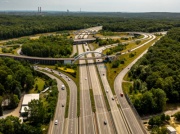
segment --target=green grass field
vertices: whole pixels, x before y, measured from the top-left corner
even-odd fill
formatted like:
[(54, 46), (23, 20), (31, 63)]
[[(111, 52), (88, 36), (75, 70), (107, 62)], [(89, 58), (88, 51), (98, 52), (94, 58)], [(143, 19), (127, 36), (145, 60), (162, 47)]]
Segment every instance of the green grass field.
[[(33, 87), (34, 88), (30, 90), (29, 93), (37, 93), (43, 90), (44, 90), (44, 86), (45, 82), (42, 78), (38, 77), (35, 78), (35, 83)], [(37, 84), (37, 88), (36, 90), (36, 86)]]

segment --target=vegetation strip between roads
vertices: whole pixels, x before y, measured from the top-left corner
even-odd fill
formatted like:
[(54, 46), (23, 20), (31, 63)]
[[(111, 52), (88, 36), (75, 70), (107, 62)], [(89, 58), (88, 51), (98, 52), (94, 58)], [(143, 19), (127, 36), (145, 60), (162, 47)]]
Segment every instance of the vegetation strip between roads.
[(95, 65), (96, 71), (97, 72), (100, 83), (101, 88), (102, 90), (105, 101), (107, 110), (110, 111), (111, 111), (110, 105), (107, 97), (106, 94), (102, 81), (98, 70), (97, 65)]
[(53, 73), (46, 71), (42, 70), (45, 72), (53, 75), (59, 79), (63, 82), (66, 88), (67, 94), (66, 103), (65, 114), (65, 118), (68, 118), (69, 110), (70, 94), (70, 90), (68, 85), (66, 81), (59, 76)]
[[(112, 92), (115, 96), (114, 85), (113, 87), (114, 83), (113, 82), (114, 80), (123, 68), (127, 67), (130, 63), (134, 60), (141, 54), (151, 46), (154, 42), (158, 40), (158, 37), (157, 37), (151, 41), (143, 46), (135, 50), (136, 54), (136, 55), (128, 60), (129, 61), (124, 63), (126, 64), (121, 65), (116, 72), (116, 74), (114, 74), (113, 70), (112, 72), (111, 64), (107, 63), (109, 64), (106, 64), (106, 66), (108, 69), (107, 68), (108, 72), (107, 73), (108, 77), (107, 77), (111, 88), (112, 90)], [(128, 57), (130, 53), (126, 53), (128, 54), (120, 55), (120, 57), (125, 58), (127, 58)], [(133, 52), (132, 50), (131, 54)]]

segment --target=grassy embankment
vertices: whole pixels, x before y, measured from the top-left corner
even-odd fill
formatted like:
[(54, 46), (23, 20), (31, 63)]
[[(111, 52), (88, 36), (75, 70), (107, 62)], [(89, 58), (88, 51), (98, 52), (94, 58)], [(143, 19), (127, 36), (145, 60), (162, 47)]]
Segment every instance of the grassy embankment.
[[(160, 37), (156, 37), (155, 39), (143, 46), (136, 50), (132, 52), (130, 52), (126, 54), (118, 56), (118, 59), (125, 59), (125, 63), (124, 64), (120, 64), (118, 68), (112, 68), (112, 63), (106, 63), (107, 71), (107, 77), (111, 88), (114, 95), (115, 95), (114, 86), (114, 81), (117, 75), (127, 66), (141, 54), (153, 44), (153, 43), (157, 41)], [(132, 53), (135, 54), (133, 57), (128, 56)], [(127, 48), (126, 51), (128, 50)], [(127, 87), (126, 85), (125, 87)]]

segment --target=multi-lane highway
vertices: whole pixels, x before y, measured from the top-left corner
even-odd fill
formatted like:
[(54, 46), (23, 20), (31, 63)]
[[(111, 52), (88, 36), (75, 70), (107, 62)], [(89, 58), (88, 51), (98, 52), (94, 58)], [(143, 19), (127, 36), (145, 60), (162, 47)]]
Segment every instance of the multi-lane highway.
[[(123, 73), (121, 72), (118, 76), (115, 81), (115, 89), (117, 97), (118, 103), (120, 104), (122, 112), (122, 116), (124, 123), (128, 123), (125, 125), (128, 125), (131, 133), (136, 134), (136, 133), (141, 134), (145, 133), (144, 128), (142, 128), (140, 123), (139, 120), (140, 119), (137, 119), (135, 114), (133, 112), (126, 99), (126, 98), (120, 96), (120, 93), (123, 93), (121, 84), (124, 76), (127, 73), (129, 66), (125, 69), (127, 71)], [(106, 78), (103, 77), (103, 74), (106, 74), (106, 69), (104, 68), (104, 64), (100, 63), (97, 64), (97, 65), (104, 87), (106, 90), (110, 89), (110, 88), (106, 79)], [(133, 51), (146, 44), (156, 38), (154, 37), (156, 36), (150, 35), (149, 36), (145, 36), (149, 38), (149, 41), (148, 41), (141, 45), (137, 47), (132, 49), (131, 51)], [(101, 52), (105, 49), (102, 47), (95, 50), (98, 52)], [(112, 93), (108, 92), (109, 96), (108, 98), (110, 101), (110, 97), (112, 100)], [(129, 52), (125, 52), (121, 54), (125, 54)], [(111, 107), (114, 104), (110, 104)], [(111, 109), (113, 113), (113, 108), (111, 108)], [(115, 123), (115, 125), (118, 125), (118, 123)], [(116, 127), (117, 129), (120, 127)], [(100, 60), (97, 61), (100, 62)], [(134, 61), (133, 64), (135, 63)], [(124, 115), (124, 119), (123, 117)]]
[[(96, 111), (97, 122), (98, 130), (100, 134), (112, 134), (116, 132), (113, 127), (114, 123), (111, 118), (108, 111), (107, 110), (104, 98), (101, 87), (100, 83), (96, 69), (95, 64), (91, 64), (94, 63), (94, 60), (89, 60), (86, 62), (88, 62), (87, 66), (89, 74), (89, 78), (91, 83), (91, 88), (93, 91), (95, 103)], [(85, 51), (89, 50), (89, 47), (86, 45), (84, 45)], [(87, 57), (92, 57), (92, 55), (90, 54), (88, 54)], [(107, 124), (104, 123), (106, 122)]]
[[(76, 133), (83, 134), (115, 134), (113, 133), (122, 134), (141, 134), (146, 133), (143, 128), (139, 119), (135, 114), (129, 105), (125, 97), (120, 96), (120, 93), (123, 93), (122, 86), (121, 84), (124, 76), (129, 70), (130, 67), (143, 55), (141, 55), (129, 65), (121, 71), (119, 75), (116, 78), (114, 82), (114, 87), (116, 95), (114, 96), (109, 85), (106, 75), (106, 69), (101, 59), (95, 59), (97, 60), (92, 59), (87, 61), (83, 60), (79, 60), (79, 64), (80, 78), (79, 80), (80, 84), (80, 112), (79, 123), (77, 116), (77, 87), (75, 83), (69, 78), (65, 75), (61, 74), (57, 71), (53, 70), (53, 73), (60, 76), (65, 80), (68, 85), (70, 89), (69, 115), (67, 119), (64, 118), (65, 112), (66, 100), (67, 94), (66, 90), (62, 90), (61, 88), (63, 84), (58, 78), (48, 73), (42, 72), (47, 75), (53, 79), (56, 79), (58, 87), (59, 92), (57, 105), (55, 114), (54, 119), (49, 131), (50, 134), (78, 134)], [(97, 27), (93, 28), (80, 31), (75, 37), (75, 39), (87, 39), (90, 33), (88, 32), (96, 32), (103, 27)], [(149, 40), (135, 48), (131, 48), (131, 52), (139, 48), (155, 39), (155, 36), (150, 34), (144, 34), (143, 40), (149, 39)], [(73, 54), (77, 52), (82, 53), (90, 50), (88, 45), (82, 44), (83, 45), (78, 45), (78, 49), (75, 50)], [(94, 114), (92, 111), (90, 96), (90, 90), (92, 88), (94, 97), (96, 111)], [(105, 91), (111, 109), (110, 113), (107, 109), (102, 90), (106, 90)], [(110, 45), (98, 48), (94, 51), (101, 52), (105, 49), (116, 46), (118, 44), (113, 44), (115, 45)], [(93, 57), (92, 53), (85, 56), (89, 58)], [(58, 124), (56, 126), (54, 123), (55, 120), (58, 120)], [(95, 54), (95, 57), (100, 56), (99, 54)], [(129, 52), (122, 52), (121, 55)], [(101, 79), (99, 81), (98, 72)], [(103, 89), (101, 87), (101, 81), (103, 85)], [(120, 104), (120, 107), (117, 106), (117, 103)], [(97, 65), (98, 71), (97, 73), (96, 65)], [(76, 48), (76, 46), (73, 47)]]
[[(111, 110), (112, 117), (115, 125), (116, 130), (118, 134), (126, 134), (131, 133), (131, 131), (125, 119), (124, 118), (122, 111), (120, 111), (118, 107), (116, 102), (117, 100), (115, 96), (113, 94), (108, 82), (106, 75), (106, 70), (105, 66), (102, 62), (102, 59), (98, 59), (100, 60), (95, 60), (99, 63), (97, 65), (98, 69), (102, 82), (105, 92), (106, 90), (106, 94)], [(98, 49), (97, 51), (99, 51)]]
[[(89, 88), (90, 90), (89, 84), (89, 80), (87, 72), (86, 62), (85, 60), (81, 60), (80, 62), (79, 60), (80, 80), (80, 97), (81, 105), (80, 107), (81, 111), (81, 115), (79, 121), (80, 119), (80, 134), (94, 134), (96, 133), (95, 118), (94, 114), (92, 112), (90, 97)], [(83, 49), (82, 45), (78, 45), (78, 51), (79, 53), (83, 53)]]

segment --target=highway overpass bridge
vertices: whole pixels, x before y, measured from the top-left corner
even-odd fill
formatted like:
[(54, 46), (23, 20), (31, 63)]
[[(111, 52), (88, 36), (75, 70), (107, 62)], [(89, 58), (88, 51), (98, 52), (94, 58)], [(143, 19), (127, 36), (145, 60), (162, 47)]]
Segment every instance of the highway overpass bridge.
[(74, 39), (74, 42), (72, 43), (77, 44), (85, 44), (87, 41), (87, 43), (91, 43), (95, 41), (97, 39), (95, 38), (92, 38), (88, 39)]
[[(12, 58), (16, 60), (21, 60), (19, 61), (23, 60), (28, 61), (33, 64), (37, 63), (42, 64), (49, 65), (53, 65), (58, 63), (65, 64), (71, 64), (78, 60), (82, 60), (97, 59), (103, 59), (107, 58), (106, 56), (96, 57), (85, 58), (83, 57), (82, 59), (82, 55), (84, 55), (90, 53), (97, 53), (93, 51), (92, 51), (87, 53), (85, 52), (84, 54), (78, 55), (80, 57), (70, 58), (49, 58), (39, 57), (35, 57), (20, 55), (4, 54), (0, 54), (0, 57), (7, 57)], [(109, 56), (107, 57), (111, 59), (114, 56)]]

